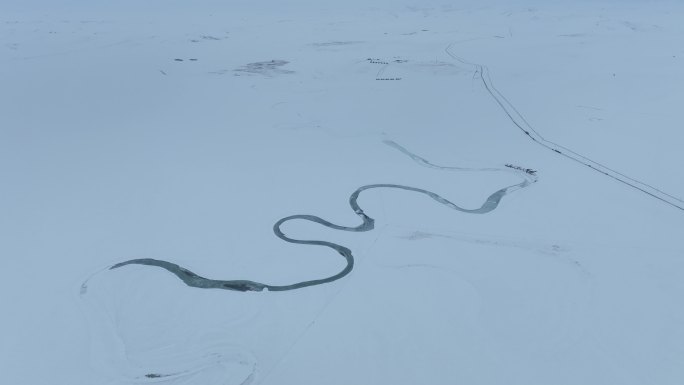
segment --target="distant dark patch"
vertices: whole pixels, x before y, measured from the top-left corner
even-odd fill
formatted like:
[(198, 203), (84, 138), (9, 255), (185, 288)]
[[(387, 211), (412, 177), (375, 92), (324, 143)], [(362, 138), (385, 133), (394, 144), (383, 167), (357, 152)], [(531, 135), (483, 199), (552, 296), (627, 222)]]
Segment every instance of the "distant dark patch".
[(211, 35), (201, 35), (197, 38), (191, 39), (190, 42), (195, 43), (199, 43), (202, 41), (219, 41), (224, 39), (228, 37), (227, 36), (223, 37), (219, 37)]
[(259, 74), (267, 76), (282, 74), (290, 74), (294, 73), (294, 71), (282, 69), (283, 65), (284, 66), (290, 63), (284, 60), (270, 60), (272, 61), (256, 62), (247, 64), (234, 70), (234, 71), (239, 72), (254, 74)]
[(505, 166), (509, 168), (525, 172), (526, 173), (535, 176), (537, 171), (529, 168), (525, 168), (518, 166), (510, 164), (506, 164)]
[(311, 45), (318, 47), (323, 47), (340, 46), (358, 44), (365, 43), (362, 41), (329, 41), (331, 42), (326, 42), (312, 43)]
[(372, 58), (367, 58), (366, 60), (371, 64), (381, 64), (385, 65), (390, 64), (386, 61), (384, 61), (380, 59)]

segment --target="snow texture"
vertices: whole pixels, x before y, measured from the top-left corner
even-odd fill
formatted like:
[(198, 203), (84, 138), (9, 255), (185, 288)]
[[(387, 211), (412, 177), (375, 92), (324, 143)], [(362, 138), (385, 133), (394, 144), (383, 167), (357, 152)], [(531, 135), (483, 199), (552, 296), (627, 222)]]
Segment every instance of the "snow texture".
[(684, 200), (682, 135), (679, 114), (684, 97), (684, 3), (673, 1), (543, 1), (539, 0), (431, 1), (160, 1), (9, 0), (0, 4), (0, 227), (3, 264), (0, 375), (6, 384), (122, 385), (127, 384), (215, 385), (404, 384), (684, 384)]

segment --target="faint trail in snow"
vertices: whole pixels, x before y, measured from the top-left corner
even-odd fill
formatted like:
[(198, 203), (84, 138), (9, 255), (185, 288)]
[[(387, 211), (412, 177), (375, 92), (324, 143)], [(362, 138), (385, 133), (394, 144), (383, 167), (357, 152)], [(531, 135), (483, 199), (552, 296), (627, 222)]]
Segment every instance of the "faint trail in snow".
[(312, 46), (317, 47), (333, 47), (350, 45), (354, 45), (366, 43), (363, 41), (328, 41), (326, 42), (311, 43)]
[(288, 291), (328, 283), (342, 278), (351, 272), (354, 266), (354, 258), (351, 250), (341, 245), (330, 242), (318, 240), (303, 240), (291, 238), (284, 234), (280, 225), (293, 220), (304, 220), (317, 223), (329, 228), (342, 231), (359, 232), (364, 232), (373, 230), (375, 226), (373, 218), (369, 217), (357, 203), (359, 195), (366, 190), (386, 188), (410, 191), (422, 194), (451, 209), (465, 213), (478, 214), (485, 214), (497, 208), (502, 198), (508, 194), (536, 182), (537, 178), (533, 172), (526, 172), (521, 167), (513, 168), (509, 165), (501, 168), (464, 168), (434, 165), (425, 159), (413, 153), (391, 140), (384, 140), (385, 144), (405, 154), (422, 166), (447, 171), (493, 171), (512, 172), (522, 177), (523, 181), (517, 184), (502, 188), (491, 194), (479, 208), (471, 209), (463, 208), (433, 192), (419, 188), (395, 184), (373, 184), (360, 187), (352, 193), (349, 199), (350, 208), (361, 218), (362, 223), (356, 226), (344, 226), (335, 224), (317, 216), (300, 214), (286, 217), (281, 219), (274, 224), (273, 229), (276, 236), (289, 243), (319, 246), (323, 246), (335, 250), (346, 260), (346, 266), (338, 273), (326, 278), (304, 281), (288, 285), (273, 285), (247, 280), (216, 280), (203, 277), (174, 263), (150, 258), (129, 260), (111, 266), (110, 270), (133, 264), (154, 266), (162, 268), (174, 274), (188, 286), (207, 289), (220, 289), (238, 291)]
[[(591, 278), (592, 274), (576, 259), (571, 256), (568, 249), (557, 244), (539, 242), (535, 241), (513, 240), (493, 237), (489, 236), (485, 237), (476, 235), (464, 234), (444, 234), (414, 230), (404, 235), (396, 237), (408, 241), (420, 241), (426, 239), (433, 239), (437, 238), (453, 240), (461, 242), (486, 246), (510, 248), (532, 251), (536, 253), (560, 258), (582, 273), (585, 276)], [(428, 266), (425, 264), (406, 264), (402, 265), (387, 265), (383, 267), (399, 268), (408, 267), (423, 267)]]
[(523, 241), (515, 241), (491, 237), (486, 237), (463, 234), (444, 234), (415, 230), (401, 236), (396, 237), (408, 241), (420, 241), (420, 240), (436, 238), (449, 239), (474, 244), (501, 247), (522, 249), (550, 255), (558, 255), (564, 251), (559, 245), (543, 244), (537, 242)]
[(408, 156), (416, 162), (422, 166), (430, 168), (439, 170), (456, 171), (505, 171), (500, 168), (491, 167), (485, 168), (469, 168), (463, 167), (445, 166), (441, 166), (435, 165), (431, 163), (427, 160), (411, 152), (395, 142), (390, 140), (384, 140), (383, 143), (398, 150)]
[(672, 206), (680, 210), (684, 211), (684, 200), (667, 193), (655, 187), (630, 177), (582, 155), (577, 153), (572, 150), (554, 142), (547, 140), (528, 123), (520, 112), (508, 101), (504, 95), (500, 93), (491, 80), (488, 67), (480, 64), (470, 62), (452, 53), (451, 48), (455, 43), (451, 43), (445, 48), (445, 52), (451, 57), (463, 64), (471, 66), (475, 68), (474, 76), (477, 76), (487, 91), (508, 117), (515, 126), (516, 126), (534, 142), (556, 153), (588, 167), (596, 171)]

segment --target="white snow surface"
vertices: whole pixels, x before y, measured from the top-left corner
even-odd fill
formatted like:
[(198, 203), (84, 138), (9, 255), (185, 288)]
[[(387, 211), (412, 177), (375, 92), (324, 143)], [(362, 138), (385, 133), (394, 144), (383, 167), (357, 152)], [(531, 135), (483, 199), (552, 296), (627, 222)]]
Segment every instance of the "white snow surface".
[[(3, 384), (345, 385), (354, 384), (569, 384), (684, 384), (684, 208), (682, 108), (684, 104), (684, 3), (677, 1), (287, 1), (27, 1), (11, 0), (0, 3), (0, 251), (1, 261), (0, 376)], [(360, 222), (348, 204), (349, 195), (360, 186), (387, 182), (430, 190), (465, 208), (478, 208), (493, 191), (521, 182), (513, 172), (447, 170), (424, 167), (382, 141), (389, 140), (440, 166), (505, 169), (505, 163), (537, 170), (538, 182), (505, 196), (496, 210), (482, 215), (457, 212), (412, 191), (369, 189), (358, 200), (365, 213), (376, 220), (373, 232), (340, 232), (310, 222), (290, 221), (282, 229), (293, 238), (335, 242), (351, 249), (356, 259), (352, 273), (331, 283), (285, 292), (244, 292), (191, 288), (164, 269), (134, 265), (108, 270), (113, 264), (136, 258), (155, 258), (176, 263), (208, 278), (249, 280), (281, 285), (331, 276), (344, 267), (344, 259), (328, 248), (285, 243), (273, 234), (273, 223), (292, 214), (313, 214), (347, 227)], [(666, 194), (666, 202), (539, 145), (518, 128), (488, 91), (477, 65), (487, 66), (490, 82), (542, 137)]]

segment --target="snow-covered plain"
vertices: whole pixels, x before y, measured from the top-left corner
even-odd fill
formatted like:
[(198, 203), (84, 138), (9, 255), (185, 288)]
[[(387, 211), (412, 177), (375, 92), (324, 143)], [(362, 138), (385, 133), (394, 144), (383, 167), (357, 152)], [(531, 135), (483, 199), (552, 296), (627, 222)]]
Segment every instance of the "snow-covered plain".
[[(316, 1), (37, 1), (16, 1), (0, 3), (0, 253), (3, 263), (0, 374), (6, 384), (515, 384), (684, 384), (684, 202), (681, 107), (684, 101), (684, 3), (673, 1)], [(419, 193), (394, 189), (366, 190), (357, 202), (375, 222), (375, 230), (360, 233), (336, 231), (308, 221), (287, 221), (282, 229), (291, 238), (330, 241), (353, 250), (356, 265), (349, 275), (330, 283), (284, 292), (245, 292), (191, 288), (164, 269), (133, 264), (109, 271), (111, 265), (135, 258), (154, 258), (176, 263), (204, 277), (284, 285), (331, 276), (344, 268), (345, 260), (328, 248), (285, 243), (273, 234), (273, 223), (292, 214), (311, 214), (348, 227), (361, 221), (348, 204), (349, 195), (361, 186), (382, 183), (410, 186), (434, 192), (465, 208), (479, 208), (489, 195), (530, 175), (507, 168), (506, 164), (537, 170), (537, 182), (506, 195), (493, 211), (480, 215), (454, 211)], [(606, 175), (540, 145), (515, 125), (523, 121), (545, 138), (622, 174)], [(385, 142), (393, 141), (435, 165), (500, 171), (464, 171), (426, 167)], [(488, 87), (493, 85), (511, 105), (503, 109)], [(643, 192), (620, 181), (640, 181)]]

